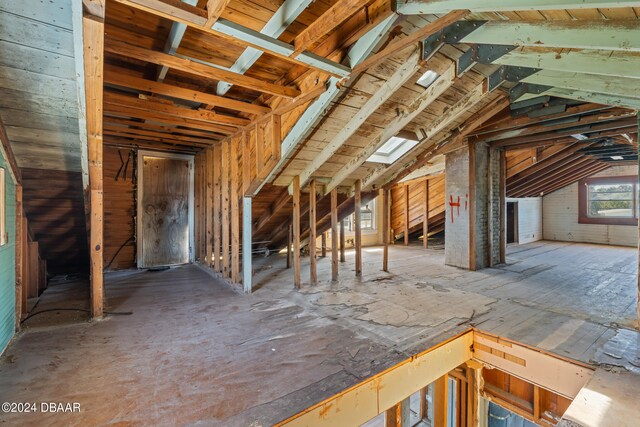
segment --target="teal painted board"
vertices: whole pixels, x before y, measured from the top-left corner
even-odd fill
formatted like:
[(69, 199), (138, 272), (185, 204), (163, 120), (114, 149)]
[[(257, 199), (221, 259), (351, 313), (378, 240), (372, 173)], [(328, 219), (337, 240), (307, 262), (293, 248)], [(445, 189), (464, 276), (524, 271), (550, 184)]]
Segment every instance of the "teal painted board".
[(8, 343), (15, 333), (15, 243), (16, 218), (15, 214), (16, 210), (16, 187), (12, 180), (8, 164), (0, 153), (0, 168), (5, 168), (5, 205), (6, 225), (8, 236), (8, 242), (4, 245), (0, 246), (0, 354), (4, 351)]

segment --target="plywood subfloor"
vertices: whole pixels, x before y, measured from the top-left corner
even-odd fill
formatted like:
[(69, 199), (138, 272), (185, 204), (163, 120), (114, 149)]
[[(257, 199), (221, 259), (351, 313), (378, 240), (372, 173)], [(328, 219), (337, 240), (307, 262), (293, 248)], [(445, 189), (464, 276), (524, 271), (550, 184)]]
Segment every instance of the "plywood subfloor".
[[(347, 251), (347, 262), (340, 265), (340, 282), (325, 281), (315, 286), (304, 284), (301, 291), (293, 290), (292, 271), (285, 269), (283, 255), (255, 259), (257, 289), (254, 294), (246, 297), (194, 265), (161, 272), (123, 272), (107, 275), (107, 311), (132, 312), (131, 316), (111, 316), (100, 322), (80, 322), (62, 327), (36, 325), (13, 341), (0, 362), (0, 400), (78, 402), (82, 404), (82, 414), (5, 415), (4, 422), (44, 425), (85, 425), (89, 424), (266, 426), (275, 423), (475, 324), (478, 328), (598, 366), (626, 368), (638, 363), (638, 333), (622, 326), (632, 324), (635, 300), (635, 249), (546, 242), (510, 248), (507, 266), (474, 272), (443, 266), (443, 250), (398, 246), (391, 248), (391, 273), (381, 272), (382, 248), (367, 248), (364, 253), (364, 278), (354, 280), (353, 251)], [(319, 278), (330, 278), (330, 259), (319, 259)], [(303, 281), (308, 280), (308, 259), (303, 259)]]

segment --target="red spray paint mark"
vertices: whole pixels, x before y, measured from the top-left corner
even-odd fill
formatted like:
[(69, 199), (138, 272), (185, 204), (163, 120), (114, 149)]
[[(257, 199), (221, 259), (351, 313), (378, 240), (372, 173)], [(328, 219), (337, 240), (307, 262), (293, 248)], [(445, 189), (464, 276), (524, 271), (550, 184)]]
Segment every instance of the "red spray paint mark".
[[(456, 207), (458, 208), (458, 217), (460, 214), (460, 196), (457, 197), (457, 202), (455, 202), (453, 201), (453, 197), (454, 196), (450, 195), (450, 200), (449, 204), (451, 208)], [(453, 209), (450, 209), (451, 217), (451, 222), (453, 225), (454, 221), (454, 214)]]

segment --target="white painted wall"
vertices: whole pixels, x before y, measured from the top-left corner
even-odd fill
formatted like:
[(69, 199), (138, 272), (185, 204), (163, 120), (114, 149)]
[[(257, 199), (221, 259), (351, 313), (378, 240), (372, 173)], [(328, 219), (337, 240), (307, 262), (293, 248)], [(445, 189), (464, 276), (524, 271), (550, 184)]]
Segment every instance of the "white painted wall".
[(518, 243), (523, 244), (541, 240), (543, 237), (543, 201), (541, 197), (534, 197), (530, 198), (507, 198), (507, 202), (518, 202), (517, 208), (518, 230)]
[[(579, 224), (578, 219), (579, 214), (578, 197), (578, 183), (574, 183), (543, 197), (543, 239), (552, 240), (631, 246), (637, 246), (637, 230), (635, 226), (625, 225)], [(625, 176), (637, 174), (637, 168), (633, 166), (622, 166), (620, 167), (613, 167), (594, 175), (595, 177), (604, 176)]]

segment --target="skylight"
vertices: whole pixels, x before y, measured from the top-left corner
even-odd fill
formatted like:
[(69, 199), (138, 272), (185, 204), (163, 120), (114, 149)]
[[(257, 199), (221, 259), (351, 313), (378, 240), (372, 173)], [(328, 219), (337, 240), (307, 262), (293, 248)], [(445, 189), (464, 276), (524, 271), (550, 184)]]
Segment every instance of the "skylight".
[(366, 161), (387, 164), (392, 164), (415, 146), (418, 142), (418, 141), (393, 136), (388, 140), (371, 156)]
[(431, 70), (428, 70), (417, 80), (416, 84), (417, 84), (425, 88), (428, 88), (439, 76), (439, 74)]
[(624, 160), (624, 157), (619, 155), (613, 155), (615, 156), (611, 156), (610, 155), (611, 159), (616, 160)]

